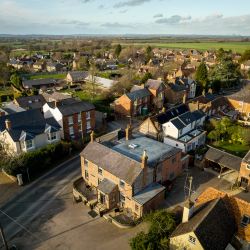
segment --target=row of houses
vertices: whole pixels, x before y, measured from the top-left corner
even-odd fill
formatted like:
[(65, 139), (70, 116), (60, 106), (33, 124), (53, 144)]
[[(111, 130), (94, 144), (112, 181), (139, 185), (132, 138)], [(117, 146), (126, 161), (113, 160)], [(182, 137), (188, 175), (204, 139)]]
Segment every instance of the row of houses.
[(8, 113), (3, 106), (0, 119), (0, 138), (3, 148), (9, 153), (19, 153), (31, 151), (42, 147), (48, 144), (57, 142), (63, 139), (68, 141), (75, 140), (80, 141), (84, 140), (91, 131), (95, 129), (95, 107), (90, 103), (77, 100), (73, 98), (69, 98), (51, 101), (50, 99), (46, 100), (40, 94), (39, 96), (25, 97), (15, 100), (15, 103), (11, 106), (20, 107), (20, 110), (7, 108)]

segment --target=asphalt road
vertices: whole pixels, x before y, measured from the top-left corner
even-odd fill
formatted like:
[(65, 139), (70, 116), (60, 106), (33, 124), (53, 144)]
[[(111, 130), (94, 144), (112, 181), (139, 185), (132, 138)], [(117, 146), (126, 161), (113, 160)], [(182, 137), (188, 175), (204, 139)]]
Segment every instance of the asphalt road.
[(78, 156), (73, 159), (64, 163), (52, 170), (29, 185), (21, 192), (17, 196), (12, 199), (6, 204), (0, 207), (0, 221), (4, 230), (8, 242), (15, 236), (22, 231), (29, 233), (31, 229), (32, 224), (36, 219), (41, 218), (45, 212), (48, 213), (48, 209), (52, 203), (59, 203), (54, 205), (60, 209), (61, 196), (60, 196), (69, 185), (72, 185), (72, 180), (80, 175), (80, 157)]

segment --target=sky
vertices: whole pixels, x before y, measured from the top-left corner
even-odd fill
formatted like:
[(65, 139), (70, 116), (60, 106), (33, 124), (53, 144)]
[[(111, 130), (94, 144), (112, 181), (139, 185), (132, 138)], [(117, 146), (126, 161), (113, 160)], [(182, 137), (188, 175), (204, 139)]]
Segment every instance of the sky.
[(83, 34), (167, 34), (212, 35), (250, 35), (250, 0), (143, 0), (0, 0), (0, 34), (37, 34), (60, 35)]

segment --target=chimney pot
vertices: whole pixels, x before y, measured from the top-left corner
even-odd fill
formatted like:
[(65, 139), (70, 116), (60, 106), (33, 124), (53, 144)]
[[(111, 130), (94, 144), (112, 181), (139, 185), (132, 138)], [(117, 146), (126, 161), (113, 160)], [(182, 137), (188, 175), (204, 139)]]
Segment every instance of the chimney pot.
[(126, 137), (126, 141), (130, 140), (132, 135), (132, 129), (130, 124), (128, 124), (126, 130), (125, 128)]
[(141, 160), (142, 160), (141, 165), (142, 168), (144, 169), (147, 165), (147, 160), (148, 158), (146, 150), (144, 150), (143, 153)]

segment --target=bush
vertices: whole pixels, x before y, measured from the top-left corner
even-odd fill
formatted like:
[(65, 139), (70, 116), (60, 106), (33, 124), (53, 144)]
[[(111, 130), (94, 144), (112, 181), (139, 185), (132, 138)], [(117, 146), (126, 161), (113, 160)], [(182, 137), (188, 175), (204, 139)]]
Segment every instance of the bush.
[(9, 174), (15, 176), (18, 174), (26, 173), (28, 168), (31, 175), (37, 175), (58, 162), (63, 159), (70, 155), (71, 151), (75, 151), (81, 147), (69, 142), (59, 142), (59, 143), (47, 145), (47, 146), (35, 151), (30, 152), (15, 156), (7, 157), (4, 159), (2, 159), (0, 163), (3, 169)]

